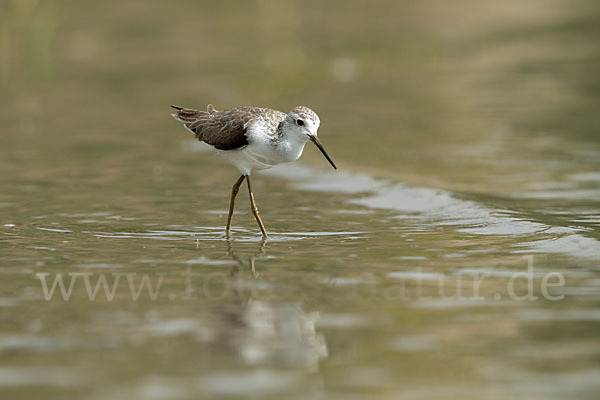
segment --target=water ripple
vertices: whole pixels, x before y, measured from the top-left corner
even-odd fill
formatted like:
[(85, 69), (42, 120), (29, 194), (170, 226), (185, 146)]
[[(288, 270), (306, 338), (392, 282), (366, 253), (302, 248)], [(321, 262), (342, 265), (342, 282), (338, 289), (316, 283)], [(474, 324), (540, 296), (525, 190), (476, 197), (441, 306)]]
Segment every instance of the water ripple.
[(288, 179), (295, 188), (302, 190), (337, 192), (358, 195), (347, 201), (352, 204), (360, 205), (373, 209), (383, 209), (401, 213), (396, 217), (404, 219), (408, 217), (419, 218), (434, 226), (454, 226), (457, 232), (478, 235), (493, 235), (511, 237), (522, 237), (544, 235), (538, 240), (531, 240), (517, 245), (521, 247), (527, 247), (527, 251), (543, 253), (558, 253), (587, 258), (600, 259), (600, 242), (596, 239), (578, 234), (585, 228), (577, 227), (553, 226), (515, 216), (513, 210), (497, 210), (475, 201), (461, 199), (451, 192), (439, 189), (412, 187), (384, 180), (376, 179), (364, 174), (357, 174), (346, 171), (342, 173), (317, 169), (296, 163), (281, 166), (266, 173)]

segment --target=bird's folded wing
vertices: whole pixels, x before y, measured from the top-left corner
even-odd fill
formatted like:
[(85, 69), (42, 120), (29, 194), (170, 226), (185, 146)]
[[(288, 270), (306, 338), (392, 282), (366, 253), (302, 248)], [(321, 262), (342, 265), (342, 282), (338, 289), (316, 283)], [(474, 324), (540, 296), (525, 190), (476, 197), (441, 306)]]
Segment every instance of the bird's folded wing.
[(172, 116), (184, 123), (185, 127), (194, 133), (198, 139), (220, 150), (232, 150), (241, 148), (248, 145), (246, 130), (247, 123), (255, 116), (251, 109), (241, 108), (222, 111), (216, 111), (213, 107), (209, 107), (208, 112), (182, 108), (176, 108), (178, 112)]

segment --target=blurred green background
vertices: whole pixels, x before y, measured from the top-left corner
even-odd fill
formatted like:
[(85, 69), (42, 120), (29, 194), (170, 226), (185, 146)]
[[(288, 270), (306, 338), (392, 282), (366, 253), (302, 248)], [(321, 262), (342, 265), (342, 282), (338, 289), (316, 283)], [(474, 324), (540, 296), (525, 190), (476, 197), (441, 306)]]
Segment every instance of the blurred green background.
[[(323, 119), (322, 136), (342, 165), (364, 168), (399, 179), (445, 187), (500, 191), (522, 189), (511, 182), (506, 188), (487, 182), (490, 174), (513, 174), (517, 163), (538, 173), (547, 172), (547, 166), (528, 165), (539, 158), (569, 159), (568, 151), (598, 146), (598, 8), (595, 1), (428, 1), (422, 2), (380, 1), (367, 5), (360, 2), (201, 2), (195, 1), (159, 2), (93, 3), (22, 0), (1, 2), (0, 68), (3, 169), (14, 176), (24, 163), (45, 160), (45, 167), (36, 174), (107, 174), (102, 166), (133, 153), (153, 154), (153, 158), (168, 164), (174, 156), (172, 143), (184, 135), (168, 117), (170, 103), (202, 108), (209, 102), (221, 109), (242, 105), (268, 106), (286, 111), (301, 103), (316, 109)], [(317, 156), (310, 151), (307, 158), (314, 162)]]

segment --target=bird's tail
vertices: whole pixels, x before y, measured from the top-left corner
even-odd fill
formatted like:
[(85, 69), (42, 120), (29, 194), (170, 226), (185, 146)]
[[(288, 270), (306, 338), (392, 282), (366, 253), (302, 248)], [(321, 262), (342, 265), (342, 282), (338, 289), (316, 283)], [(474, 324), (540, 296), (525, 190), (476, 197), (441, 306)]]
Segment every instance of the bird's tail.
[(175, 113), (171, 114), (173, 118), (185, 124), (190, 124), (197, 120), (200, 115), (208, 113), (202, 111), (180, 107), (172, 105), (171, 107), (177, 111)]

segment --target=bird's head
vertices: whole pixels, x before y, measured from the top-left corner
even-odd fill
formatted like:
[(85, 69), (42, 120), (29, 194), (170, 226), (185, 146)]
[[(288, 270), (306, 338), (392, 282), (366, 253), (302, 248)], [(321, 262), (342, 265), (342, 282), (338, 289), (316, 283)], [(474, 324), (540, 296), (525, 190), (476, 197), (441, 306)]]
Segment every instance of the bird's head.
[(309, 108), (304, 106), (297, 106), (288, 113), (284, 122), (284, 129), (287, 134), (304, 143), (310, 140), (315, 144), (333, 167), (334, 169), (338, 169), (327, 153), (317, 137), (317, 132), (320, 125), (320, 120), (317, 114)]

